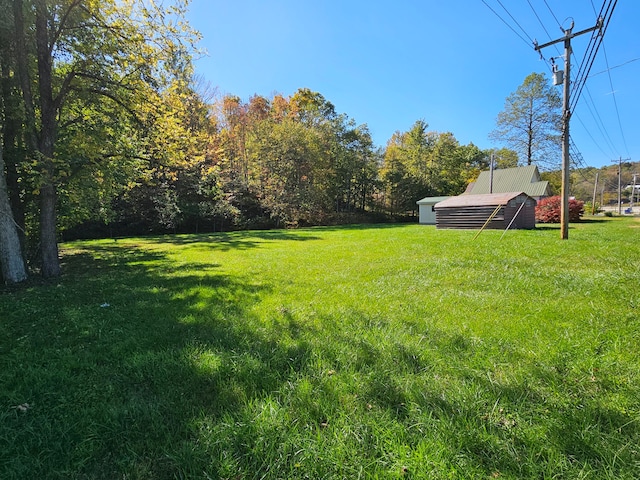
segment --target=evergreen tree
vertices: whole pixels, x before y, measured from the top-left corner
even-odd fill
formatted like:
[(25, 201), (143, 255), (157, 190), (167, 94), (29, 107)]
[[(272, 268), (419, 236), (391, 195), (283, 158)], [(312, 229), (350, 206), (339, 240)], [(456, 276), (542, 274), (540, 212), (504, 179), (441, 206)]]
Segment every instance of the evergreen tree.
[(537, 164), (540, 169), (552, 168), (560, 163), (561, 117), (561, 99), (559, 93), (549, 84), (545, 74), (533, 73), (526, 77), (523, 83), (512, 93), (506, 99), (504, 109), (498, 115), (496, 122), (496, 129), (490, 133), (490, 138), (496, 141), (501, 142), (518, 153), (521, 163), (526, 165)]

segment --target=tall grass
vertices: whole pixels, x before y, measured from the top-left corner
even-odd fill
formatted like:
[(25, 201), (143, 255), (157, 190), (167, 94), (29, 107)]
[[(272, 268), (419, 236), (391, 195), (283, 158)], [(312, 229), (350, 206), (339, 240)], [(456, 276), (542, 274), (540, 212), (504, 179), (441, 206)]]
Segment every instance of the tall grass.
[(640, 478), (640, 359), (638, 354), (640, 291), (640, 221), (617, 218), (572, 225), (569, 241), (560, 240), (557, 228), (546, 227), (531, 231), (494, 232), (444, 231), (422, 226), (370, 226), (72, 242), (63, 246), (65, 276), (57, 283), (33, 283), (26, 288), (3, 290), (0, 302), (0, 478), (154, 479), (185, 478)]

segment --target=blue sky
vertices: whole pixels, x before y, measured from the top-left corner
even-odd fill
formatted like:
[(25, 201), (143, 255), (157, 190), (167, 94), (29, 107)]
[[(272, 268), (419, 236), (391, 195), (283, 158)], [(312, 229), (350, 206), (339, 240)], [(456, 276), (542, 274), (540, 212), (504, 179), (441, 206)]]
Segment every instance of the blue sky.
[[(367, 124), (377, 145), (383, 147), (395, 131), (407, 131), (417, 119), (425, 120), (433, 131), (452, 132), (463, 145), (472, 142), (481, 148), (500, 147), (487, 138), (506, 99), (531, 72), (544, 72), (550, 77), (550, 68), (529, 43), (532, 38), (542, 44), (563, 35), (559, 25), (568, 27), (573, 17), (576, 32), (593, 26), (604, 0), (484, 0), (519, 34), (515, 33), (480, 0), (416, 1), (343, 0), (191, 0), (189, 23), (204, 35), (200, 45), (208, 54), (196, 61), (196, 71), (222, 94), (234, 94), (245, 100), (257, 93), (268, 97), (276, 93), (288, 96), (304, 86), (320, 93), (341, 112), (361, 124)], [(617, 4), (589, 78), (573, 116), (570, 133), (587, 166), (604, 166), (619, 158), (640, 161), (640, 1), (622, 0)], [(573, 67), (576, 71), (585, 56), (590, 35), (584, 35), (573, 39)], [(561, 48), (550, 47), (544, 50), (545, 58), (561, 55)]]

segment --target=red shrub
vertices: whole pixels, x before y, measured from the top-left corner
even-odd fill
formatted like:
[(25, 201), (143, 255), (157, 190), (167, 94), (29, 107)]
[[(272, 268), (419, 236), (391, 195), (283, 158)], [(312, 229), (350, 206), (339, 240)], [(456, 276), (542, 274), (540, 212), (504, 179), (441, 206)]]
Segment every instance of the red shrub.
[[(543, 223), (560, 223), (561, 198), (560, 195), (541, 199), (536, 206), (536, 221)], [(571, 199), (569, 201), (569, 222), (575, 222), (579, 221), (584, 212), (584, 202)]]

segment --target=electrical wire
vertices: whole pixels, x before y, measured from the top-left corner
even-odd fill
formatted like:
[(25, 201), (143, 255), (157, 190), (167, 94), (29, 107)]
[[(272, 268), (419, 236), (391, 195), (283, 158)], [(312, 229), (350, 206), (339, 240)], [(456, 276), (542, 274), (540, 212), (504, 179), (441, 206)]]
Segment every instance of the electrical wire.
[[(574, 115), (578, 120), (582, 126), (584, 130), (591, 139), (596, 147), (600, 150), (605, 157), (611, 157), (612, 155), (605, 152), (601, 145), (597, 142), (582, 120), (579, 115)], [(599, 125), (595, 124), (597, 125), (600, 129)], [(599, 131), (602, 133), (602, 130)]]
[(497, 0), (498, 3), (509, 16), (516, 24), (524, 34), (529, 40), (531, 45), (535, 42), (534, 41), (527, 33), (519, 23), (504, 6), (500, 0)]
[[(611, 150), (615, 156), (620, 156), (618, 151), (613, 142), (601, 117), (588, 87), (584, 87), (588, 95), (582, 99), (582, 100), (589, 110), (600, 132)], [(593, 109), (590, 107), (593, 106)]]
[[(573, 172), (574, 173), (580, 176), (583, 181), (590, 184), (594, 182), (595, 178), (588, 178), (585, 174), (585, 170), (591, 168), (585, 163), (582, 155), (573, 141), (573, 139), (570, 139), (570, 159), (574, 163), (570, 167)], [(597, 174), (597, 170), (593, 173)]]
[[(598, 37), (592, 37), (589, 47), (590, 47), (588, 54), (586, 54), (581, 65), (581, 71), (579, 75), (583, 72), (585, 76), (581, 77), (582, 83), (582, 88), (585, 88), (588, 96), (580, 98), (587, 107), (596, 124), (596, 125), (612, 152), (617, 152), (605, 125), (601, 118), (595, 103), (586, 83), (586, 79), (590, 77), (585, 69), (589, 61), (592, 65), (598, 45), (603, 42), (603, 33)], [(586, 132), (591, 138), (594, 143), (602, 152), (606, 154), (600, 145), (595, 140), (584, 124), (581, 119), (579, 119), (583, 126)], [(608, 12), (609, 16), (609, 20), (613, 10), (603, 5), (601, 12)], [(574, 109), (579, 100), (574, 97)], [(597, 14), (592, 0), (591, 3), (594, 13)], [(578, 84), (579, 80), (573, 80), (574, 85)], [(593, 40), (599, 40), (600, 43), (597, 43)], [(611, 7), (611, 1), (608, 6)], [(574, 59), (576, 55), (572, 55)]]
[[(604, 123), (589, 89), (588, 85), (585, 85), (586, 96), (581, 97), (581, 101), (586, 107), (594, 121), (595, 124), (611, 153), (607, 154), (599, 143), (595, 139), (582, 120), (574, 111), (571, 116), (576, 116), (582, 125), (583, 129), (591, 139), (596, 147), (603, 153), (605, 157), (618, 156), (618, 151), (613, 142)], [(576, 59), (574, 55), (572, 55), (575, 60)]]
[(574, 168), (588, 168), (581, 153), (578, 149), (575, 143), (571, 137), (570, 139), (570, 158), (574, 164)]
[[(600, 32), (591, 38), (585, 55), (578, 71), (574, 84), (574, 94), (570, 100), (570, 111), (574, 111), (581, 96), (582, 91), (585, 87), (585, 84), (599, 48), (603, 41), (605, 33), (611, 19), (611, 16), (618, 0), (611, 1), (607, 4), (605, 0), (599, 16), (600, 26)], [(588, 101), (584, 101), (596, 121), (596, 124), (612, 149), (612, 151), (616, 151), (612, 141), (598, 113), (590, 93), (587, 89), (594, 110), (600, 120), (598, 121), (594, 113), (589, 106)]]
[(570, 101), (570, 111), (574, 110), (585, 84), (599, 48), (602, 42), (611, 19), (611, 17), (618, 0), (610, 0), (607, 6), (606, 0), (598, 18), (602, 23), (599, 32), (591, 37), (588, 48), (588, 52), (585, 56), (576, 76), (576, 84), (574, 87), (574, 93)]
[(620, 129), (621, 137), (623, 141), (623, 144), (627, 153), (627, 156), (630, 156), (629, 151), (623, 129), (620, 117), (618, 106), (611, 76), (610, 72), (608, 66), (609, 68), (608, 60), (605, 48), (603, 44), (603, 52), (605, 60), (606, 65), (608, 70), (609, 83), (611, 88), (613, 100), (617, 117), (618, 123)]
[(563, 30), (562, 26), (558, 19), (551, 8), (547, 2), (547, 0), (544, 0), (544, 2), (547, 7), (549, 11), (556, 21), (556, 22), (561, 30)]
[[(576, 169), (583, 168), (587, 168), (582, 155), (572, 138), (570, 136), (570, 147), (569, 158), (570, 162)], [(551, 41), (552, 38), (533, 5), (530, 0), (526, 0), (538, 21)], [(562, 27), (548, 5), (545, 0), (545, 3), (558, 23), (559, 26), (562, 31)], [(556, 44), (555, 49), (559, 56), (561, 55)], [(547, 63), (547, 66), (552, 73), (554, 72)], [(584, 176), (580, 170), (578, 170), (584, 178)], [(587, 133), (591, 136), (589, 132)]]
[(609, 72), (610, 71), (621, 67), (633, 62), (640, 60), (640, 57), (639, 57), (627, 61), (621, 64), (617, 65), (613, 67), (609, 67), (606, 69), (596, 73), (589, 75), (588, 79), (589, 78), (592, 78), (598, 75)]
[[(582, 60), (577, 71), (574, 75), (574, 92), (576, 92), (578, 87), (581, 85), (582, 81), (585, 76), (584, 73), (587, 67), (591, 60), (595, 59), (596, 48), (597, 44), (596, 40), (598, 37), (597, 33), (596, 35), (592, 34), (591, 38), (588, 45), (587, 50)], [(596, 18), (600, 21), (604, 21), (603, 12), (606, 9), (604, 4), (600, 14), (596, 14)], [(591, 2), (593, 8), (595, 13), (595, 7), (593, 6), (593, 2)]]
[[(585, 85), (587, 96), (580, 98), (589, 111), (597, 127), (608, 146), (614, 154), (615, 157), (617, 150), (615, 147), (594, 101), (590, 91), (587, 85)], [(607, 156), (608, 156), (601, 147), (595, 140), (580, 118), (578, 117), (586, 132), (591, 138), (595, 145)], [(577, 59), (573, 52), (571, 55), (574, 60), (577, 64)], [(571, 78), (572, 84), (575, 84), (575, 80)], [(575, 115), (575, 111), (574, 113), (571, 115)]]
[[(511, 30), (530, 48), (532, 47), (533, 41), (529, 42), (520, 34), (506, 21), (501, 17), (485, 0), (481, 0), (485, 5), (492, 12)], [(525, 36), (529, 37), (528, 36), (525, 31)], [(508, 11), (506, 12), (511, 16)], [(500, 4), (504, 8), (505, 7)]]
[[(547, 35), (551, 40), (551, 36), (548, 31), (530, 0), (526, 0), (537, 19), (540, 24)], [(595, 141), (592, 134), (591, 134), (580, 118), (580, 121), (584, 128), (587, 134), (601, 151), (605, 152), (600, 145)], [(565, 32), (557, 17), (546, 1), (545, 0), (545, 4), (554, 18), (560, 29)], [(606, 132), (606, 128), (602, 124), (602, 120), (598, 123), (596, 119), (596, 124), (605, 137), (608, 138), (610, 143), (610, 138)], [(586, 101), (585, 102), (595, 120), (597, 114), (598, 118), (600, 118), (594, 103), (593, 110)], [(574, 143), (573, 145), (573, 156), (579, 155), (579, 158), (583, 158), (582, 157)], [(592, 41), (591, 48), (591, 54), (594, 55), (594, 47), (595, 45)], [(558, 53), (558, 56), (561, 56), (559, 51), (557, 45), (553, 45)], [(569, 140), (573, 143), (573, 138)], [(593, 113), (595, 108), (596, 114)], [(575, 60), (575, 55), (573, 55), (573, 56)], [(550, 70), (552, 69), (548, 66)], [(577, 64), (577, 58), (576, 61)], [(571, 151), (570, 154), (571, 157)]]
[(592, 35), (587, 52), (584, 57), (578, 71), (574, 77), (572, 93), (569, 110), (573, 112), (580, 96), (588, 75), (588, 72), (593, 64), (599, 46), (598, 42), (593, 39), (597, 37)]
[[(576, 74), (571, 75), (574, 86), (570, 100), (569, 112), (574, 111), (582, 92), (586, 87), (593, 109), (585, 98), (584, 102), (596, 121), (596, 125), (612, 150), (616, 150), (600, 116), (590, 93), (585, 84), (599, 49), (602, 44), (605, 32), (610, 22), (612, 13), (616, 6), (618, 0), (605, 0), (597, 18), (601, 23), (600, 28), (592, 35), (584, 57)], [(531, 46), (524, 37), (527, 37), (533, 45), (533, 40), (500, 0), (496, 1), (520, 30), (521, 34), (493, 8), (485, 0), (481, 0), (485, 5), (495, 15), (528, 46)], [(570, 137), (570, 160), (579, 167), (586, 168), (584, 158)], [(530, 0), (526, 0), (547, 36), (551, 37), (541, 18)], [(578, 118), (586, 133), (606, 157), (607, 154), (595, 140), (580, 118)], [(543, 0), (545, 5), (562, 31), (566, 33), (560, 22), (547, 1)], [(594, 75), (611, 71), (607, 63), (607, 70)], [(591, 4), (595, 14), (595, 7), (592, 0)], [(619, 113), (618, 122), (622, 131)], [(638, 58), (618, 66), (640, 59)], [(557, 45), (556, 50), (560, 56)], [(616, 113), (618, 111), (616, 102)]]
[(530, 0), (526, 0), (529, 5), (535, 16), (545, 32), (550, 39), (551, 39), (551, 35), (550, 35), (540, 17), (535, 9), (532, 4)]

